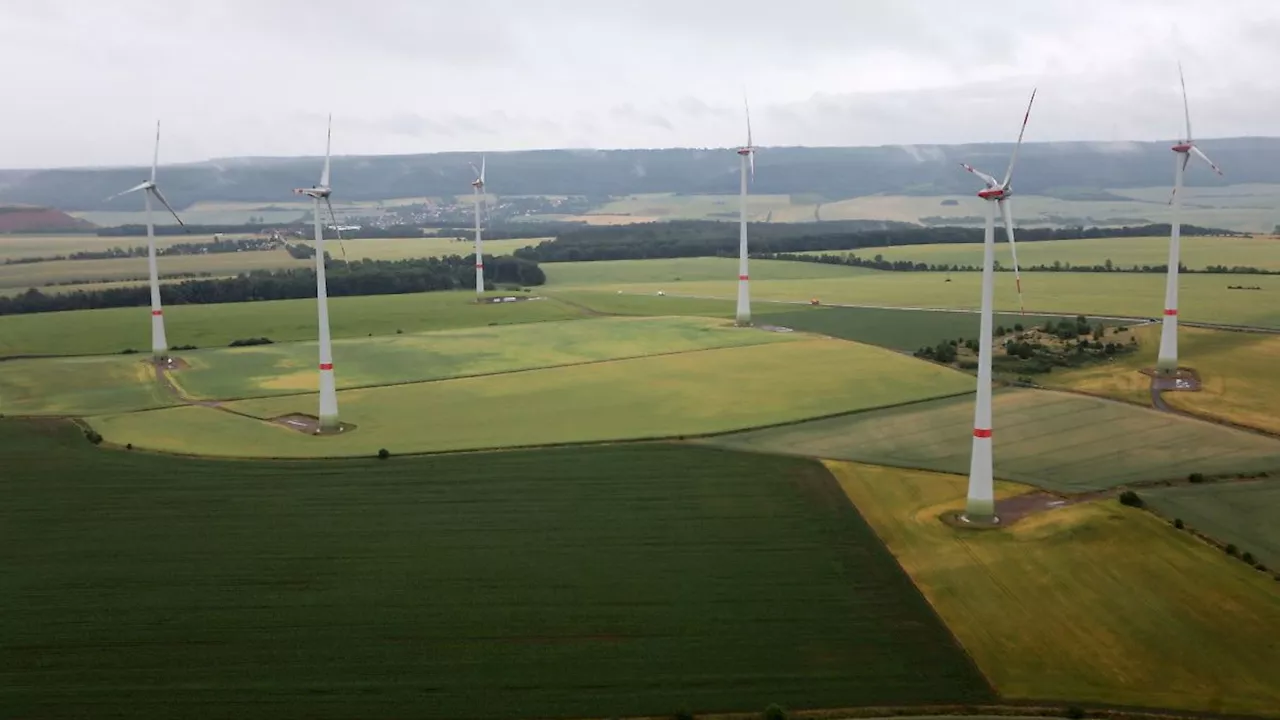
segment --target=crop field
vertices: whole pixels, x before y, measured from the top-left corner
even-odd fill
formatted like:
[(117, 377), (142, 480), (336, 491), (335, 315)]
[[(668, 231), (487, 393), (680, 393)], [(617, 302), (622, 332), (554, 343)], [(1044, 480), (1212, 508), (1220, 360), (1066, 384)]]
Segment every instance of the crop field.
[[(1280, 398), (1280, 336), (1267, 334), (1234, 332), (1182, 327), (1179, 331), (1179, 364), (1195, 368), (1201, 376), (1202, 388), (1199, 392), (1164, 393), (1164, 400), (1174, 408), (1280, 434), (1280, 415), (1276, 411)], [(1138, 371), (1155, 365), (1161, 326), (1153, 325), (1138, 329), (1141, 350), (1110, 365), (1056, 373), (1044, 379), (1052, 384), (1097, 394), (1149, 403), (1149, 378)]]
[(5, 563), (0, 672), (5, 710), (14, 717), (129, 716), (225, 717), (229, 706), (239, 718), (390, 716), (432, 718), (593, 717), (759, 709), (772, 702), (805, 707), (981, 701), (991, 697), (986, 683), (822, 465), (794, 458), (761, 458), (669, 445), (564, 449), (431, 458), (285, 463), (183, 459), (93, 448), (70, 425), (0, 422), (0, 450), (7, 462), (0, 480), (0, 559)]
[[(547, 276), (547, 286), (553, 289), (567, 286), (642, 283), (675, 283), (722, 280), (736, 286), (738, 270), (737, 258), (700, 257), (687, 258), (556, 263), (540, 264)], [(774, 260), (755, 260), (750, 263), (750, 274), (753, 281), (806, 279), (812, 278), (846, 279), (875, 273), (860, 268)]]
[[(10, 265), (0, 265), (0, 288), (25, 288), (72, 282), (85, 283), (139, 279), (145, 280), (148, 276), (147, 257), (132, 257), (95, 260), (72, 260)], [(209, 273), (220, 276), (233, 275), (255, 269), (309, 268), (311, 261), (293, 258), (283, 249), (276, 250), (200, 255), (176, 255), (157, 258), (160, 275), (180, 273)]]
[[(178, 212), (185, 223), (195, 225), (231, 225), (248, 223), (251, 218), (261, 218), (260, 223), (292, 223), (301, 221), (310, 212), (310, 207), (296, 208), (288, 207), (289, 203), (255, 203), (253, 209), (225, 209), (221, 208), (201, 209), (183, 209)], [(104, 227), (112, 227), (129, 224), (144, 224), (146, 220), (145, 210), (122, 209), (106, 211), (73, 211), (68, 214)], [(166, 218), (157, 213), (154, 221), (161, 225), (176, 225), (171, 216)], [(272, 206), (280, 209), (258, 209)]]
[[(453, 255), (469, 256), (474, 254), (474, 237), (461, 242), (451, 237), (423, 237), (419, 238), (390, 238), (350, 239), (342, 241), (348, 260), (364, 259), (393, 261)], [(483, 240), (483, 252), (487, 255), (507, 255), (518, 249), (535, 245), (548, 238)], [(326, 239), (326, 250), (333, 256), (340, 256), (340, 251), (335, 241)], [(306, 242), (308, 246), (315, 242)]]
[[(903, 350), (913, 351), (924, 346), (933, 346), (945, 339), (976, 338), (979, 332), (980, 315), (970, 312), (940, 312), (924, 310), (826, 307), (776, 312), (769, 315), (767, 322), (800, 330)], [(997, 313), (994, 317), (994, 324), (1012, 329), (1017, 323), (1026, 326), (1041, 325), (1050, 320), (1056, 322), (1060, 319), (1041, 316)], [(776, 310), (779, 306), (760, 303), (761, 307), (771, 307)], [(1102, 324), (1115, 324), (1113, 320)]]
[[(632, 294), (613, 292), (554, 289), (545, 294), (549, 296), (593, 314), (661, 316), (699, 316), (732, 320), (735, 316), (736, 300)], [(797, 306), (777, 303), (758, 302), (751, 305), (752, 314), (758, 324), (772, 324), (772, 317), (779, 314), (797, 312)]]
[[(752, 279), (752, 299), (806, 302), (815, 297), (825, 304), (846, 304), (879, 307), (922, 307), (976, 309), (980, 303), (981, 273), (949, 273), (925, 272), (872, 272), (852, 276), (800, 279)], [(1025, 305), (1028, 313), (1059, 313), (1159, 318), (1163, 309), (1164, 275), (1157, 274), (1101, 273), (1037, 273), (1023, 275)], [(1250, 325), (1280, 328), (1280, 276), (1185, 275), (1181, 276), (1180, 317), (1187, 321)], [(661, 283), (640, 280), (607, 282), (580, 287), (598, 291), (681, 294), (730, 299), (737, 295), (733, 277), (722, 281), (673, 282)], [(1014, 312), (1020, 310), (1012, 272), (996, 275), (995, 307), (997, 311)], [(1261, 286), (1259, 291), (1228, 290), (1226, 286), (1244, 284)]]
[[(1019, 261), (1023, 266), (1051, 265), (1055, 262), (1069, 263), (1074, 266), (1104, 265), (1110, 259), (1116, 267), (1127, 268), (1134, 265), (1165, 265), (1168, 261), (1169, 237), (1105, 238), (1018, 243)], [(1180, 261), (1189, 269), (1202, 269), (1210, 265), (1243, 266), (1280, 270), (1280, 238), (1269, 236), (1253, 237), (1183, 237), (1180, 246)], [(983, 252), (981, 244), (932, 244), (861, 249), (850, 252), (860, 257), (871, 258), (878, 254), (891, 261), (904, 260), (937, 264), (981, 266)], [(1006, 267), (1013, 267), (1008, 244), (1001, 242), (997, 246), (997, 259)], [(832, 254), (832, 251), (815, 251), (812, 255)]]
[(1260, 561), (1272, 567), (1280, 566), (1280, 483), (1273, 480), (1251, 480), (1165, 487), (1143, 490), (1141, 496), (1157, 511), (1169, 519), (1180, 518), (1190, 527), (1220, 541), (1237, 545), (1240, 552), (1250, 552)]
[(42, 359), (17, 359), (0, 363), (0, 415), (28, 415), (32, 414), (83, 415), (133, 411), (175, 405), (176, 401), (166, 395), (156, 381), (149, 355), (128, 355)]
[(1002, 697), (1116, 704), (1214, 712), (1274, 714), (1280, 706), (1280, 664), (1276, 664), (1273, 628), (1280, 627), (1280, 584), (1152, 516), (1108, 500), (1070, 506), (1033, 515), (1000, 532), (958, 532), (936, 520), (941, 511), (962, 507), (966, 478), (835, 462), (827, 464), (855, 505), (888, 546)]
[[(394, 295), (337, 297), (329, 300), (333, 338), (361, 337), (470, 327), (568, 319), (586, 315), (583, 310), (550, 299), (500, 304), (477, 304), (471, 291)], [(127, 348), (143, 350), (150, 347), (150, 315), (147, 307), (0, 316), (0, 356), (116, 353)], [(165, 307), (166, 328), (170, 344), (222, 347), (239, 338), (267, 337), (278, 342), (314, 340), (317, 334), (316, 304), (314, 299), (203, 305), (178, 305)]]
[[(79, 235), (0, 235), (0, 263), (16, 259), (65, 255), (77, 252), (102, 252), (117, 248), (146, 246), (146, 237), (101, 237), (89, 234)], [(212, 240), (212, 236), (202, 235), (176, 235), (156, 238), (157, 247), (168, 247), (174, 244), (189, 242), (208, 242)]]
[[(1065, 492), (1095, 491), (1135, 482), (1183, 478), (1195, 470), (1206, 474), (1280, 470), (1280, 441), (1206, 422), (1101, 399), (1035, 390), (1000, 390), (993, 395), (995, 476)], [(972, 440), (973, 396), (966, 396), (729, 435), (704, 441), (732, 449), (788, 453), (956, 473), (968, 472)]]
[[(737, 329), (722, 321), (697, 318), (599, 318), (339, 340), (333, 343), (339, 389), (501, 373), (608, 360), (788, 341), (803, 336)], [(221, 399), (313, 392), (317, 387), (317, 343), (306, 342), (182, 352), (190, 367), (172, 374), (174, 380), (191, 397)], [(33, 361), (53, 364), (60, 360)]]
[(372, 455), (384, 447), (395, 453), (423, 452), (664, 437), (728, 431), (965, 392), (972, 385), (969, 376), (879, 348), (829, 339), (803, 339), (794, 341), (607, 362), (500, 375), (339, 392), (342, 419), (359, 429), (341, 436), (315, 437), (275, 424), (244, 417), (273, 418), (293, 413), (316, 413), (315, 394), (239, 401), (224, 406), (240, 415), (207, 408), (190, 407), (96, 417), (91, 424), (110, 441), (172, 452), (226, 456), (287, 457)]
[[(981, 203), (974, 195), (909, 196), (899, 195), (874, 195), (816, 203), (814, 199), (784, 195), (750, 195), (749, 216), (753, 222), (800, 222), (816, 220), (884, 220), (954, 225), (980, 225)], [(1114, 200), (1071, 200), (1050, 196), (1020, 195), (1016, 211), (1019, 226), (1114, 226), (1166, 222), (1172, 217), (1168, 202), (1169, 187), (1113, 189)], [(1213, 188), (1188, 187), (1182, 220), (1189, 224), (1250, 232), (1270, 232), (1276, 221), (1275, 207), (1280, 198), (1280, 185), (1254, 185)], [(726, 194), (708, 195), (642, 194), (615, 199), (581, 216), (560, 216), (556, 219), (587, 219), (606, 216), (612, 224), (679, 219), (737, 219), (738, 205), (735, 183), (725, 187)]]

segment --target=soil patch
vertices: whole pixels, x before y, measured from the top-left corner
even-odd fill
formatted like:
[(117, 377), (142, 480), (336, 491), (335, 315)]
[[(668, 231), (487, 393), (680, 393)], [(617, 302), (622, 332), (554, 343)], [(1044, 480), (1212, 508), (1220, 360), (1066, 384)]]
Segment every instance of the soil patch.
[(355, 430), (356, 426), (350, 423), (340, 422), (339, 428), (335, 431), (321, 431), (318, 418), (314, 416), (300, 413), (294, 413), (276, 417), (269, 421), (308, 435), (321, 435), (325, 436), (345, 434)]
[(972, 522), (965, 519), (961, 511), (949, 511), (941, 515), (940, 519), (948, 525), (963, 529), (996, 529), (1009, 526), (1030, 515), (1093, 500), (1113, 494), (1114, 490), (1068, 495), (1061, 495), (1044, 491), (1037, 491), (996, 500), (996, 515), (999, 520), (995, 523)]
[(507, 295), (484, 298), (478, 301), (483, 304), (498, 304), (542, 299), (541, 297), (535, 296)]
[(1140, 371), (1151, 378), (1151, 387), (1153, 391), (1199, 391), (1201, 387), (1201, 381), (1197, 371), (1187, 367), (1179, 367), (1174, 373), (1162, 373), (1154, 368), (1145, 368)]
[(183, 370), (189, 368), (189, 365), (183, 358), (170, 356), (158, 359), (152, 358), (152, 362), (158, 370), (171, 371)]
[(757, 328), (764, 331), (779, 333), (790, 333), (795, 331), (791, 328), (772, 325), (759, 325)]

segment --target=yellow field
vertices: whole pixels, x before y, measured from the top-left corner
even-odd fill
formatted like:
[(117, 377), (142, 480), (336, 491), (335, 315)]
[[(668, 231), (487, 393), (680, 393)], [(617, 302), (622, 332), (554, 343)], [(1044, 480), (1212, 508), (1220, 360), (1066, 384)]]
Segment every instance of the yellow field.
[[(829, 462), (832, 473), (1002, 696), (1011, 699), (1045, 699), (1218, 712), (1280, 714), (1280, 672), (1273, 630), (1280, 626), (1280, 584), (1149, 515), (1106, 500), (1035, 514), (1002, 531), (956, 531), (936, 519), (942, 511), (962, 507), (966, 481), (963, 477)], [(1018, 492), (1005, 485), (999, 494)]]
[[(113, 249), (146, 246), (147, 238), (138, 236), (124, 237), (101, 237), (94, 235), (0, 235), (0, 263), (10, 259), (64, 255), (84, 251), (101, 252)], [(155, 238), (157, 247), (163, 248), (182, 243), (212, 242), (212, 235), (174, 235)]]
[[(1280, 374), (1280, 335), (1232, 332), (1183, 327), (1179, 331), (1179, 357), (1181, 365), (1193, 367), (1200, 373), (1203, 385), (1201, 392), (1174, 392), (1163, 394), (1167, 403), (1175, 408), (1280, 434)], [(1041, 376), (1038, 380), (1044, 384), (1146, 403), (1150, 401), (1149, 378), (1137, 371), (1154, 366), (1159, 345), (1160, 325), (1151, 325), (1135, 329), (1140, 341), (1140, 350), (1111, 364)]]

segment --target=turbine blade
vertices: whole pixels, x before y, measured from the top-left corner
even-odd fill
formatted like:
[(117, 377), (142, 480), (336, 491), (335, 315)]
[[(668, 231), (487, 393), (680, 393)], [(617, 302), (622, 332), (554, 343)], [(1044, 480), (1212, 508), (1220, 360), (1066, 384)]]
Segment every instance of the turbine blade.
[(160, 121), (157, 119), (156, 128), (156, 134), (153, 158), (153, 164), (151, 170), (151, 182), (155, 184), (156, 180), (158, 163), (158, 158), (160, 139)]
[[(1196, 146), (1192, 145), (1190, 151), (1198, 157), (1208, 164), (1213, 171), (1220, 176), (1223, 175), (1222, 170), (1214, 163)], [(1189, 155), (1187, 157), (1189, 160)]]
[(1037, 90), (1034, 87), (1027, 107), (1019, 134), (1018, 139), (1012, 154), (1008, 168), (1001, 187), (1008, 187), (1023, 138)]
[(148, 188), (151, 183), (145, 182), (121, 192), (110, 196), (105, 200), (108, 202), (122, 196)]
[(748, 153), (750, 177), (751, 181), (755, 180), (754, 179), (754, 150)]
[(999, 185), (995, 178), (983, 172), (982, 172), (967, 164), (961, 162), (961, 166), (969, 172), (977, 176), (984, 181), (989, 188), (994, 188), (999, 187)]
[(485, 181), (485, 177), (486, 159), (484, 155), (482, 155), (482, 162), (480, 170), (479, 178), (482, 185), (483, 185)]
[(480, 176), (480, 171), (474, 164), (469, 162), (469, 167), (473, 170), (473, 174), (478, 181)]
[(1184, 104), (1185, 128), (1185, 136), (1184, 140), (1190, 144), (1192, 141), (1192, 133), (1189, 112), (1189, 107), (1185, 83), (1185, 79), (1180, 61), (1179, 60), (1178, 65), (1181, 88)]
[(320, 187), (329, 187), (330, 181), (330, 160), (331, 140), (332, 118), (330, 113), (328, 121), (328, 127), (326, 141), (326, 152), (324, 164), (320, 181)]
[[(1190, 159), (1189, 153), (1187, 154), (1182, 154), (1178, 161), (1181, 165), (1180, 169), (1184, 174)], [(1176, 182), (1172, 192), (1168, 204), (1172, 205), (1175, 199), (1178, 188)]]
[(1015, 276), (1015, 281), (1021, 314), (1025, 315), (1025, 309), (1020, 278), (1020, 270), (1017, 258), (1013, 224), (1010, 201), (1006, 198), (997, 201), (1002, 213), (1006, 229), (1007, 239), (1010, 245)]
[(744, 91), (744, 106), (746, 119), (747, 133), (747, 139), (746, 148), (753, 148), (752, 132), (748, 100)]
[(324, 199), (329, 212), (336, 238), (338, 240), (344, 264), (349, 265), (345, 251), (345, 247), (342, 241), (341, 233), (330, 199), (327, 195)]
[(157, 186), (152, 185), (149, 189), (156, 198), (173, 216), (180, 226), (189, 234), (190, 231), (186, 228), (185, 224), (165, 198)]

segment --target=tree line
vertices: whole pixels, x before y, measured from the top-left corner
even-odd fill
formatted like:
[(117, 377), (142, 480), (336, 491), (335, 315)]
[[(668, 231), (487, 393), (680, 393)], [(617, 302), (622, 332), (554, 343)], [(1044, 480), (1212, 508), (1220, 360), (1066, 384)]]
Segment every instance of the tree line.
[[(738, 228), (735, 224), (711, 221), (671, 221), (618, 226), (591, 226), (565, 231), (554, 239), (514, 252), (519, 257), (540, 262), (569, 262), (714, 256), (735, 256), (738, 251)], [(836, 221), (786, 224), (762, 223), (749, 225), (750, 246), (753, 252), (764, 254), (929, 244), (959, 244), (984, 242), (983, 228), (945, 227), (923, 227), (915, 224), (872, 221)], [(1138, 237), (1169, 234), (1169, 224), (1150, 224), (1123, 228), (1019, 228), (1016, 237), (1021, 242), (1029, 242), (1110, 237)], [(1184, 225), (1182, 235), (1237, 235), (1229, 231)], [(997, 238), (1003, 239), (1004, 229), (997, 229)]]
[[(334, 262), (326, 252), (326, 274), (328, 295), (335, 296), (402, 294), (471, 288), (474, 283), (474, 257), (455, 256), (395, 261), (360, 260), (349, 263)], [(162, 302), (167, 305), (228, 303), (315, 297), (316, 279), (314, 269), (256, 270), (231, 278), (189, 280), (161, 287)], [(149, 288), (142, 286), (78, 291), (62, 294), (46, 294), (34, 288), (14, 297), (0, 297), (0, 315), (108, 308), (145, 306), (150, 304)], [(505, 255), (484, 257), (486, 288), (501, 284), (535, 286), (545, 284), (545, 274), (535, 262)]]
[[(976, 265), (962, 264), (928, 263), (906, 260), (887, 260), (880, 253), (869, 259), (850, 253), (841, 255), (833, 254), (811, 255), (788, 253), (752, 253), (752, 258), (850, 266), (886, 271), (913, 272), (980, 272), (982, 268)], [(1151, 265), (1147, 264), (1124, 266), (1117, 265), (1109, 258), (1102, 264), (1073, 264), (1069, 262), (1055, 261), (1051, 264), (1022, 265), (1019, 269), (1025, 272), (1121, 273), (1167, 273), (1167, 264)], [(1179, 262), (1179, 272), (1186, 273), (1221, 274), (1280, 275), (1280, 270), (1243, 266), (1209, 265), (1202, 269), (1191, 269)], [(1012, 267), (1006, 267), (998, 260), (994, 260), (993, 269), (998, 272), (1012, 271)]]
[[(157, 256), (163, 256), (228, 253), (247, 251), (261, 251), (274, 249), (280, 245), (279, 241), (268, 238), (226, 239), (219, 238), (208, 242), (175, 243), (169, 247), (157, 247)], [(132, 247), (115, 247), (103, 250), (87, 251), (79, 251), (64, 255), (57, 255), (6, 259), (4, 264), (11, 265), (71, 260), (93, 260), (144, 257), (148, 255), (148, 249), (145, 245)]]

